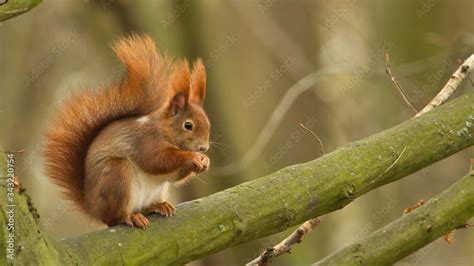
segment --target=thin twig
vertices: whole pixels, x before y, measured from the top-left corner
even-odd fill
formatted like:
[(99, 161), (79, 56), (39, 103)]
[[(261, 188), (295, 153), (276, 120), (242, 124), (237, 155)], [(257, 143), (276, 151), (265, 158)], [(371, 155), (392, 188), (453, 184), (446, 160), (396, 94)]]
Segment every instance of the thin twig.
[(300, 123), (299, 126), (310, 133), (311, 134), (317, 139), (320, 145), (321, 152), (324, 156), (325, 152), (324, 149), (324, 145), (320, 137), (314, 133), (311, 129), (307, 128), (303, 123)]
[[(290, 253), (292, 246), (297, 243), (300, 243), (304, 235), (308, 234), (315, 227), (321, 222), (322, 218), (317, 217), (306, 221), (296, 230), (290, 235), (282, 241), (273, 247), (266, 249), (262, 254), (252, 261), (246, 265), (266, 265), (272, 258), (277, 257), (285, 253)], [(320, 137), (314, 133), (311, 129), (307, 128), (303, 123), (300, 123), (299, 126), (310, 133), (317, 139), (320, 145), (321, 152), (324, 156), (325, 152), (324, 149), (324, 145)]]
[(474, 226), (473, 224), (469, 224), (467, 223), (462, 225), (461, 225), (456, 228), (456, 230), (459, 229), (467, 229)]
[[(319, 82), (329, 75), (343, 73), (348, 71), (354, 68), (354, 65), (348, 64), (329, 66), (311, 73), (300, 80), (290, 87), (273, 111), (267, 122), (260, 132), (255, 142), (252, 146), (241, 158), (234, 162), (223, 166), (213, 168), (212, 170), (213, 174), (221, 176), (229, 176), (240, 172), (257, 159), (268, 144), (274, 133), (277, 132), (276, 128), (280, 125), (283, 118), (289, 110), (297, 98), (302, 94), (310, 89)], [(411, 75), (418, 73), (430, 67), (432, 63), (440, 59), (440, 54), (429, 58), (404, 64), (396, 67), (400, 69), (404, 69), (404, 73), (408, 73)], [(384, 74), (381, 72), (375, 72), (380, 75)]]
[(388, 76), (389, 76), (391, 80), (395, 85), (398, 91), (401, 95), (409, 107), (413, 110), (415, 114), (419, 112), (416, 107), (412, 104), (403, 88), (402, 88), (400, 84), (396, 79), (392, 72), (389, 60), (389, 54), (387, 53), (385, 54), (386, 66), (386, 72)]
[(267, 265), (271, 260), (271, 259), (279, 256), (286, 253), (290, 253), (293, 245), (300, 243), (303, 237), (314, 229), (322, 220), (318, 218), (314, 218), (307, 221), (300, 226), (290, 235), (282, 241), (273, 247), (269, 248), (265, 251), (262, 254), (252, 261), (246, 264), (247, 266), (252, 265)]
[(427, 112), (432, 110), (446, 102), (449, 98), (456, 90), (463, 80), (467, 78), (470, 72), (474, 66), (474, 54), (470, 54), (472, 55), (466, 59), (458, 68), (438, 94), (419, 112), (414, 116), (417, 117)]
[(277, 128), (298, 97), (305, 92), (313, 88), (319, 82), (329, 75), (342, 73), (351, 70), (355, 66), (348, 64), (342, 64), (326, 67), (316, 71), (302, 78), (289, 88), (271, 114), (269, 119), (260, 132), (254, 144), (240, 159), (233, 163), (213, 169), (213, 173), (216, 175), (225, 176), (235, 174), (246, 168), (251, 163), (255, 161), (267, 145), (276, 131), (277, 133)]
[(5, 150), (2, 152), (7, 153), (22, 153), (26, 151), (23, 149), (21, 150)]
[[(470, 76), (468, 75), (467, 74), (467, 78), (470, 83), (472, 87), (474, 87), (474, 83)], [(465, 62), (463, 60), (459, 59), (458, 60), (459, 65), (461, 65)]]

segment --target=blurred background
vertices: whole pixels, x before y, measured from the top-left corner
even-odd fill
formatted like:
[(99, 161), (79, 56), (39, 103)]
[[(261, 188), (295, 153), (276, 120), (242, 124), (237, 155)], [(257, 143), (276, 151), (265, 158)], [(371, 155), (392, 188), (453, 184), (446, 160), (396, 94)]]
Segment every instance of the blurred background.
[[(185, 187), (173, 192), (175, 203), (202, 197), (273, 172), (283, 167), (312, 160), (321, 156), (319, 144), (313, 136), (298, 126), (302, 122), (322, 139), (326, 152), (396, 125), (408, 119), (413, 115), (385, 73), (385, 53), (389, 54), (393, 72), (406, 91), (411, 101), (420, 109), (436, 94), (459, 65), (458, 59), (467, 58), (474, 50), (474, 0), (377, 1), (373, 0), (310, 1), (302, 0), (219, 1), (215, 0), (199, 1), (186, 0), (176, 1), (52, 0), (46, 1), (27, 13), (0, 24), (0, 90), (1, 144), (7, 150), (25, 150), (17, 166), (17, 173), (39, 211), (43, 228), (56, 239), (79, 235), (102, 228), (71, 208), (60, 196), (58, 189), (48, 181), (42, 172), (41, 135), (59, 104), (74, 90), (96, 86), (121, 77), (122, 69), (109, 46), (121, 36), (133, 32), (142, 32), (151, 35), (161, 49), (176, 57), (203, 58), (207, 67), (208, 89), (205, 106), (213, 126), (211, 138), (216, 143), (209, 152), (212, 163), (211, 170)], [(329, 214), (318, 227), (288, 254), (275, 259), (272, 265), (308, 265), (361, 238), (401, 216), (403, 209), (438, 194), (467, 172), (474, 151), (471, 147), (404, 179), (368, 193), (340, 211)], [(401, 261), (397, 265), (469, 265), (474, 263), (474, 229), (457, 231), (452, 246), (440, 239)], [(193, 265), (240, 265), (251, 260), (267, 247), (272, 246), (288, 235), (294, 228), (285, 232), (225, 250), (190, 264)], [(456, 96), (472, 89), (467, 81), (457, 91)]]

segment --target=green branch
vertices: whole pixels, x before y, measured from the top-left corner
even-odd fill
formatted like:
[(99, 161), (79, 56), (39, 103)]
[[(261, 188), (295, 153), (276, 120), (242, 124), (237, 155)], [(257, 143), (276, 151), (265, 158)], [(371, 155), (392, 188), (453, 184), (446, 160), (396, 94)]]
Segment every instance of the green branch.
[[(206, 197), (179, 205), (176, 217), (165, 218), (154, 215), (150, 217), (152, 224), (148, 230), (132, 229), (124, 225), (55, 243), (40, 231), (34, 209), (25, 193), (15, 193), (15, 262), (19, 264), (43, 263), (68, 264), (75, 262), (82, 264), (135, 264), (153, 261), (157, 264), (182, 264), (229, 247), (279, 232), (308, 219), (340, 209), (359, 196), (386, 183), (392, 182), (474, 144), (474, 93), (470, 93), (420, 117), (362, 140), (347, 145), (319, 159), (303, 164), (288, 167), (277, 172)], [(452, 189), (445, 194), (453, 199), (450, 206), (444, 206), (437, 201), (437, 206), (453, 209), (451, 215), (456, 215), (472, 205), (472, 193), (467, 195), (460, 192), (455, 196)], [(431, 230), (433, 239), (450, 228), (441, 226), (439, 215), (430, 215), (421, 220), (426, 230)], [(1, 199), (0, 221), (7, 225), (9, 208)], [(0, 249), (5, 252), (8, 236), (5, 227), (2, 228)], [(453, 226), (461, 223), (462, 217), (472, 216), (472, 208), (452, 221)], [(404, 256), (421, 243), (416, 238), (414, 246), (404, 247), (399, 252)], [(6, 187), (4, 181), (0, 185), (0, 198), (6, 199)], [(463, 196), (470, 202), (469, 206), (461, 202)], [(423, 211), (423, 206), (407, 219)], [(0, 264), (4, 264), (5, 256), (1, 255)], [(406, 236), (418, 233), (409, 231)], [(363, 257), (369, 262), (373, 257)], [(5, 165), (4, 160), (1, 164), (4, 171)], [(463, 183), (466, 190), (468, 185)]]
[(30, 10), (43, 1), (41, 0), (0, 0), (0, 21), (4, 21), (24, 13)]
[[(7, 265), (7, 254), (11, 254), (8, 249), (13, 248), (14, 260), (8, 259), (9, 265), (13, 262), (17, 265), (69, 265), (73, 260), (66, 251), (61, 248), (47, 237), (40, 229), (38, 221), (39, 217), (28, 195), (23, 191), (16, 193), (12, 196), (8, 188), (7, 183), (11, 181), (7, 179), (7, 166), (5, 154), (0, 148), (0, 176), (2, 177), (0, 185), (0, 219), (1, 225), (0, 232), (0, 265)], [(8, 167), (14, 169), (14, 165), (10, 164)]]
[(347, 145), (319, 159), (303, 164), (288, 167), (274, 173), (203, 198), (179, 205), (176, 216), (165, 218), (153, 214), (150, 218), (152, 225), (147, 231), (121, 226), (62, 241), (62, 245), (77, 259), (83, 264), (106, 264), (129, 263), (133, 264), (151, 262), (158, 264), (168, 264), (185, 263), (233, 246), (279, 232), (304, 221), (342, 208), (357, 197), (384, 184), (397, 180), (474, 144), (474, 92), (455, 100), (433, 111), (395, 127), (362, 140)]
[(315, 265), (390, 265), (405, 257), (450, 231), (459, 227), (466, 223), (470, 218), (474, 216), (474, 172), (471, 172), (438, 196), (432, 199), (424, 205), (373, 233), (365, 239), (352, 244), (329, 256)]

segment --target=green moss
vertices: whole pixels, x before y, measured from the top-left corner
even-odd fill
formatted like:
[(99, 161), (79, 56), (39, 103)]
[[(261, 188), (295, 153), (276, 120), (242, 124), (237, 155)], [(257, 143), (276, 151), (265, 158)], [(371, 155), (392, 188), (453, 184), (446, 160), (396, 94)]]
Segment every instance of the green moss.
[[(39, 216), (28, 195), (21, 189), (20, 193), (15, 192), (14, 201), (14, 207), (5, 205), (6, 201), (6, 183), (2, 182), (0, 185), (1, 208), (0, 217), (4, 224), (1, 228), (2, 232), (2, 237), (0, 246), (2, 251), (0, 262), (1, 265), (6, 265), (6, 255), (4, 254), (6, 250), (7, 230), (7, 225), (6, 213), (13, 208), (14, 212), (14, 226), (15, 256), (14, 265), (54, 265), (69, 264), (73, 261), (70, 256), (44, 235), (40, 229), (38, 223)], [(2, 176), (6, 176), (6, 159), (2, 150), (0, 162), (2, 171)]]
[(474, 216), (474, 172), (471, 172), (438, 196), (432, 199), (424, 205), (373, 233), (366, 238), (344, 248), (329, 256), (315, 265), (352, 265), (356, 264), (369, 265), (391, 265), (394, 263), (442, 236), (451, 230), (457, 228), (467, 222), (470, 218)]
[[(164, 218), (153, 215), (150, 218), (152, 225), (147, 231), (120, 226), (116, 227), (112, 234), (108, 229), (64, 241), (64, 245), (84, 264), (96, 263), (105, 264), (129, 263), (182, 264), (232, 246), (279, 232), (317, 216), (331, 212), (343, 207), (357, 197), (384, 184), (392, 182), (419, 170), (474, 144), (474, 138), (465, 138), (454, 133), (465, 127), (466, 118), (474, 114), (474, 92), (450, 102), (434, 111), (357, 142), (349, 144), (319, 159), (303, 164), (288, 167), (274, 173), (200, 199), (179, 205), (176, 216)], [(357, 255), (357, 261), (365, 260), (370, 251), (362, 246)], [(473, 134), (474, 127), (468, 127), (468, 135)], [(434, 222), (432, 232), (439, 232)], [(392, 165), (398, 157), (397, 164)]]
[[(9, 0), (4, 4), (0, 5), (0, 21), (3, 21), (14, 17), (22, 14), (30, 10), (43, 1), (41, 0)], [(4, 0), (0, 2), (5, 2), (5, 0)]]

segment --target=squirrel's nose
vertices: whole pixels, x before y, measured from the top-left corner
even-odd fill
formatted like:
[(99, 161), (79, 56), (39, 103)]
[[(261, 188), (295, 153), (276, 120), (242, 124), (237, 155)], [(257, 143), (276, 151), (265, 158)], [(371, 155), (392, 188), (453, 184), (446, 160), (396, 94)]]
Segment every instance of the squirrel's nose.
[(209, 145), (207, 144), (208, 145), (203, 145), (199, 146), (199, 151), (201, 152), (205, 152), (209, 149)]

